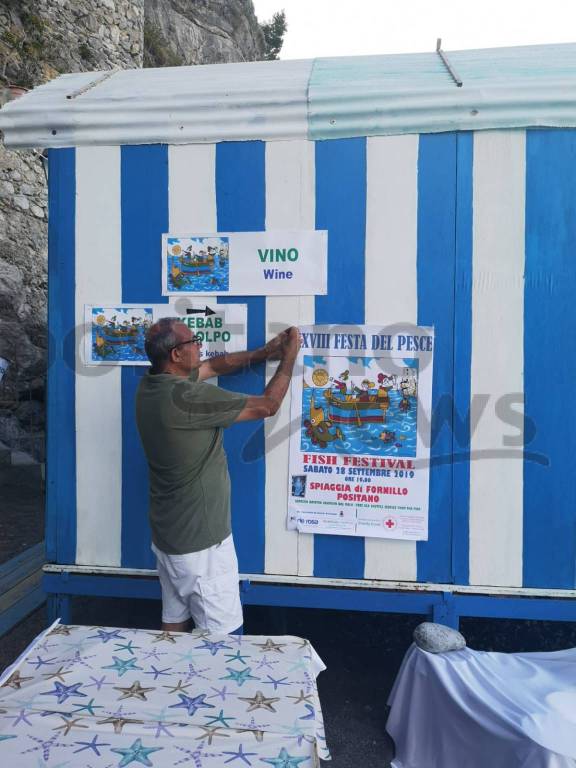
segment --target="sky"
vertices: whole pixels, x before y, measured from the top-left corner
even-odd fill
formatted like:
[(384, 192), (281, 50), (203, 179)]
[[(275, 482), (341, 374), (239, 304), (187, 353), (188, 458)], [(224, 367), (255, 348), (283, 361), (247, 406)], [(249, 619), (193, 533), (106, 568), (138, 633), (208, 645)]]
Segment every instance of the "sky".
[(269, 20), (276, 11), (285, 9), (288, 26), (280, 59), (291, 59), (335, 56), (435, 51), (437, 37), (442, 38), (442, 48), (447, 51), (464, 49), (565, 42), (576, 42), (576, 3), (570, 0), (436, 0), (289, 0), (253, 0), (259, 22)]

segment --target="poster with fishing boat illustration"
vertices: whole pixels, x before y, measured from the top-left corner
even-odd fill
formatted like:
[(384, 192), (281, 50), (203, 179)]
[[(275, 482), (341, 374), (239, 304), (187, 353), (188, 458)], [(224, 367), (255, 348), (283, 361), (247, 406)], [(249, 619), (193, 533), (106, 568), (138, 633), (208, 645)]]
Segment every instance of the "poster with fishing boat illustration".
[(162, 239), (162, 294), (166, 296), (189, 295), (265, 295), (326, 295), (327, 232), (323, 230), (305, 231), (278, 231), (219, 233), (165, 233)]
[(86, 365), (150, 365), (144, 347), (145, 333), (153, 322), (153, 306), (139, 306), (119, 305), (96, 306), (90, 305), (85, 306), (85, 361)]
[(219, 236), (175, 237), (167, 236), (166, 242), (167, 278), (167, 290), (168, 294), (183, 293), (200, 293), (229, 292), (229, 238), (225, 236)]
[(429, 459), (434, 329), (396, 324), (392, 330), (371, 326), (318, 326), (301, 328), (302, 344), (292, 385), (288, 520), (288, 527), (302, 531), (371, 537), (424, 540), (428, 534)]

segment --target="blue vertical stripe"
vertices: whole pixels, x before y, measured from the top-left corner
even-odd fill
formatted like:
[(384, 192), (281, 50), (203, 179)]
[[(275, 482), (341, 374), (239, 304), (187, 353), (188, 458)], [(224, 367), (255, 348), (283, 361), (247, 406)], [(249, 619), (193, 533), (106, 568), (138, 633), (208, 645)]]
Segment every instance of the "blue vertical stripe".
[(418, 325), (435, 327), (434, 378), (432, 401), (431, 462), (429, 500), (429, 540), (417, 543), (417, 569), (418, 581), (448, 582), (452, 576), (451, 551), (453, 417), (454, 327), (454, 292), (456, 235), (456, 133), (420, 135), (418, 165), (418, 220), (417, 251)]
[(453, 580), (456, 584), (469, 584), (469, 513), (470, 491), (470, 412), (471, 378), (472, 311), (473, 244), (473, 133), (459, 133), (457, 137), (456, 200), (456, 265), (454, 339), (454, 455), (453, 478), (453, 523), (452, 556)]
[[(122, 259), (122, 303), (165, 303), (169, 300), (161, 295), (161, 235), (168, 231), (168, 154), (166, 145), (146, 145), (142, 146), (124, 146), (121, 151)], [(155, 568), (155, 560), (150, 549), (150, 534), (147, 522), (148, 498), (148, 478), (147, 465), (135, 423), (134, 401), (140, 377), (147, 372), (147, 368), (134, 366), (122, 368), (122, 528), (121, 561), (123, 567)]]
[(50, 149), (49, 156), (48, 202), (49, 206), (48, 284), (49, 363), (47, 377), (47, 456), (46, 539), (47, 559), (63, 564), (74, 564), (76, 555), (76, 495), (75, 386), (75, 202), (76, 189), (74, 149)]
[[(228, 458), (232, 489), (232, 519), (233, 531), (241, 572), (264, 573), (265, 535), (265, 447), (263, 422), (245, 422), (226, 429), (224, 443)], [(265, 143), (258, 141), (246, 142), (225, 142), (216, 145), (217, 231), (261, 231), (265, 229)], [(246, 303), (248, 308), (247, 344), (250, 350), (265, 344), (265, 297), (219, 297), (219, 303)], [(265, 368), (261, 365), (247, 371), (220, 377), (219, 384), (222, 388), (261, 396), (265, 385)]]
[(523, 586), (545, 588), (574, 588), (576, 581), (576, 486), (575, 482), (576, 430), (570, 411), (576, 376), (576, 356), (574, 352), (574, 336), (576, 325), (576, 277), (575, 264), (576, 230), (576, 130), (533, 130), (526, 133), (526, 190), (524, 340), (525, 451), (545, 456), (551, 462), (547, 467), (526, 458), (524, 462)]
[[(317, 296), (315, 302), (315, 320), (317, 324), (363, 324), (365, 317), (365, 239), (366, 213), (366, 138), (320, 141), (316, 143), (316, 229), (328, 229), (328, 292), (326, 296)], [(314, 575), (322, 577), (363, 578), (365, 561), (364, 538), (314, 534)]]

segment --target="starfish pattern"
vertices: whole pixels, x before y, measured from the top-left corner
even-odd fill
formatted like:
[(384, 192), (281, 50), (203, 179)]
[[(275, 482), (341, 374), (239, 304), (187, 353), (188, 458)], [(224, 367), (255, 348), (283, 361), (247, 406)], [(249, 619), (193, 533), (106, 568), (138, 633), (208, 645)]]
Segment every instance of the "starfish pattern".
[(257, 742), (263, 742), (265, 731), (265, 729), (269, 727), (269, 724), (257, 724), (255, 720), (253, 716), (248, 724), (239, 724), (243, 726), (241, 729), (235, 728), (240, 733), (248, 732), (253, 734)]
[(303, 670), (307, 670), (309, 667), (309, 660), (305, 659), (300, 659), (293, 664), (287, 671), (289, 673), (302, 669)]
[(221, 753), (212, 753), (204, 752), (204, 743), (202, 740), (197, 748), (193, 750), (183, 747), (175, 745), (176, 749), (182, 752), (187, 756), (173, 764), (176, 766), (193, 760), (195, 768), (202, 768), (202, 759), (212, 757), (219, 758)]
[(273, 669), (273, 665), (280, 663), (279, 660), (269, 660), (265, 654), (261, 659), (256, 662), (257, 664), (255, 671), (256, 671), (264, 667), (268, 668)]
[(124, 756), (118, 765), (118, 768), (124, 768), (133, 762), (136, 762), (146, 766), (151, 766), (153, 765), (148, 756), (152, 753), (163, 749), (162, 747), (152, 748), (144, 747), (140, 739), (136, 739), (129, 748), (111, 748), (110, 751)]
[(203, 717), (210, 719), (210, 721), (205, 725), (211, 726), (218, 722), (222, 724), (222, 726), (226, 728), (231, 728), (226, 721), (236, 719), (235, 717), (224, 717), (224, 709), (221, 709), (217, 717), (208, 715)]
[(287, 695), (287, 698), (294, 699), (294, 704), (298, 704), (304, 702), (308, 702), (312, 700), (312, 694), (305, 694), (301, 688), (299, 696)]
[(301, 746), (303, 741), (313, 744), (316, 741), (315, 737), (306, 732), (299, 723), (297, 719), (292, 726), (282, 726), (282, 728), (288, 732), (285, 738), (295, 738), (297, 742), (298, 746)]
[(214, 705), (205, 702), (206, 694), (201, 694), (195, 697), (190, 697), (184, 694), (178, 694), (180, 701), (178, 704), (170, 705), (170, 708), (185, 708), (189, 716), (193, 716), (199, 708), (214, 708)]
[(310, 759), (309, 756), (300, 758), (290, 755), (285, 748), (282, 748), (277, 758), (260, 758), (262, 762), (268, 763), (276, 768), (297, 768), (301, 763)]
[(144, 672), (144, 674), (154, 675), (154, 680), (156, 681), (157, 680), (159, 676), (168, 676), (170, 668), (166, 668), (162, 670), (158, 670), (154, 665), (151, 665), (151, 671)]
[(264, 680), (262, 684), (273, 684), (275, 692), (280, 685), (289, 685), (289, 683), (285, 682), (287, 680), (287, 676), (279, 679), (275, 679), (269, 675), (267, 675), (268, 680)]
[(186, 679), (186, 682), (196, 677), (201, 678), (206, 680), (210, 679), (208, 677), (202, 674), (204, 671), (208, 671), (208, 668), (198, 669), (195, 668), (194, 664), (191, 663), (188, 665), (189, 669)]
[(252, 658), (248, 655), (244, 655), (240, 654), (240, 650), (236, 650), (238, 651), (234, 654), (225, 654), (224, 657), (230, 659), (230, 663), (234, 662), (232, 661), (237, 661), (241, 663), (246, 664), (247, 663), (243, 660), (246, 658)]
[(299, 638), (296, 640), (292, 641), (294, 645), (295, 645), (299, 648), (307, 648), (311, 645), (310, 644), (308, 640), (304, 638)]
[(224, 761), (225, 764), (230, 763), (238, 759), (239, 759), (243, 762), (249, 766), (253, 766), (248, 757), (257, 755), (257, 753), (244, 752), (242, 744), (239, 744), (238, 751), (223, 751), (222, 754), (225, 755), (232, 755), (229, 759)]
[(33, 661), (27, 660), (27, 663), (34, 665), (35, 663), (35, 670), (38, 670), (41, 666), (53, 664), (56, 660), (56, 657), (53, 658), (48, 660), (44, 660), (39, 656), (37, 656), (37, 661)]
[(276, 710), (273, 706), (273, 704), (281, 700), (277, 697), (269, 698), (265, 697), (261, 691), (257, 691), (254, 697), (237, 697), (241, 700), (247, 702), (249, 706), (246, 711), (253, 711), (261, 708), (272, 712), (276, 712)]
[(62, 715), (61, 717), (64, 722), (63, 724), (52, 729), (56, 731), (62, 731), (62, 735), (66, 736), (74, 728), (88, 728), (88, 725), (77, 725), (82, 718), (72, 719)]
[(105, 644), (109, 642), (114, 639), (122, 640), (127, 639), (119, 633), (122, 631), (118, 629), (108, 631), (103, 629), (98, 629), (96, 635), (90, 636), (89, 635), (88, 639), (99, 639)]
[(102, 667), (102, 669), (113, 669), (117, 671), (119, 677), (122, 677), (126, 672), (130, 671), (139, 670), (143, 669), (137, 666), (136, 665), (137, 658), (131, 658), (127, 660), (123, 660), (116, 656), (112, 656), (114, 664)]
[(22, 722), (32, 727), (32, 723), (28, 719), (27, 714), (31, 716), (32, 711), (28, 712), (28, 714), (26, 709), (22, 709), (17, 715), (12, 714), (2, 716), (6, 719), (13, 719), (14, 717), (14, 722), (12, 724), (12, 728), (18, 725)]
[(211, 690), (216, 692), (212, 695), (208, 696), (208, 698), (215, 698), (217, 697), (222, 699), (222, 701), (226, 701), (226, 696), (232, 696), (235, 695), (227, 691), (227, 686), (223, 686), (222, 689), (218, 689), (211, 686)]
[(240, 688), (246, 680), (260, 680), (260, 678), (251, 675), (251, 668), (247, 667), (239, 671), (229, 667), (225, 667), (229, 674), (218, 679), (225, 680), (227, 679), (234, 680)]
[(12, 688), (16, 690), (20, 690), (22, 683), (28, 680), (32, 680), (34, 677), (22, 677), (20, 672), (21, 671), (17, 670), (12, 673), (8, 679), (3, 683), (1, 687), (8, 687)]
[(170, 689), (168, 693), (178, 693), (178, 692), (187, 690), (190, 686), (191, 685), (182, 685), (182, 681), (181, 678), (176, 686), (163, 685), (162, 687)]
[(161, 642), (163, 641), (173, 643), (174, 645), (179, 638), (178, 635), (174, 635), (169, 632), (163, 632), (159, 633), (147, 633), (155, 638), (152, 642), (156, 643), (157, 642)]
[(65, 666), (62, 666), (55, 672), (47, 674), (43, 674), (43, 677), (47, 679), (51, 679), (55, 678), (60, 680), (63, 684), (66, 682), (63, 676), (67, 674), (72, 674), (72, 670), (63, 671)]
[[(223, 728), (219, 726), (197, 726), (205, 732), (200, 736), (194, 739), (199, 740), (207, 738), (208, 742), (208, 745), (211, 745), (214, 737), (217, 736), (229, 738), (231, 736), (224, 732)], [(217, 732), (222, 731), (222, 734)]]
[(100, 748), (111, 745), (109, 743), (97, 742), (98, 736), (96, 734), (91, 742), (75, 742), (76, 745), (80, 745), (82, 747), (78, 750), (74, 750), (74, 754), (90, 749), (94, 751), (97, 756), (100, 757), (99, 747)]
[(304, 680), (297, 680), (292, 682), (299, 684), (304, 686), (307, 692), (313, 691), (316, 687), (315, 681), (313, 677), (310, 673), (306, 672), (304, 674)]
[(112, 724), (114, 728), (114, 734), (120, 734), (124, 726), (128, 724), (143, 724), (145, 721), (130, 718), (126, 718), (120, 715), (116, 714), (97, 722), (97, 724)]
[(84, 640), (78, 640), (78, 641), (70, 643), (62, 643), (62, 646), (66, 648), (75, 652), (80, 650), (82, 649), (84, 644)]
[[(29, 691), (32, 695), (25, 699), (19, 698), (13, 700), (15, 705), (21, 708), (28, 709), (34, 709), (39, 693), (33, 693)], [(2, 711), (6, 712), (9, 710), (4, 710)]]
[(169, 731), (166, 725), (164, 720), (156, 720), (150, 724), (143, 727), (149, 730), (156, 729), (155, 738), (159, 738), (163, 734), (173, 738), (173, 734)]
[(261, 652), (271, 651), (279, 653), (284, 653), (282, 649), (287, 644), (283, 643), (276, 643), (270, 638), (268, 638), (265, 643), (253, 643), (251, 644), (261, 648), (262, 650)]
[(123, 650), (128, 651), (131, 655), (135, 655), (133, 648), (139, 649), (139, 646), (133, 646), (133, 641), (129, 641), (129, 642), (125, 644), (117, 643), (115, 648), (116, 652), (119, 652)]
[(78, 664), (88, 669), (93, 669), (92, 665), (88, 664), (87, 659), (95, 658), (95, 654), (88, 655), (82, 656), (79, 650), (76, 650), (73, 657), (65, 660), (67, 662), (73, 665)]
[(59, 624), (54, 627), (48, 634), (47, 636), (57, 635), (61, 635), (68, 636), (70, 635), (73, 628), (65, 625)]
[(69, 745), (57, 741), (59, 734), (55, 734), (50, 739), (46, 740), (30, 735), (27, 736), (39, 745), (23, 751), (22, 754), (25, 754), (42, 750), (43, 760), (47, 762), (50, 758), (50, 751), (59, 747), (66, 747)]
[(167, 652), (161, 652), (156, 648), (154, 648), (150, 651), (144, 651), (142, 655), (143, 659), (146, 660), (153, 657), (156, 661), (160, 661), (160, 655), (167, 655)]
[(122, 692), (122, 695), (117, 699), (120, 700), (131, 698), (136, 698), (142, 701), (147, 701), (146, 693), (156, 690), (154, 687), (142, 688), (139, 681), (135, 681), (130, 687), (115, 687), (114, 689)]
[(304, 707), (308, 710), (308, 714), (303, 716), (298, 719), (302, 720), (310, 720), (315, 718), (315, 711), (314, 707), (310, 704), (304, 704)]
[(69, 686), (63, 684), (56, 681), (54, 683), (55, 688), (51, 691), (45, 692), (39, 695), (56, 695), (58, 704), (63, 704), (69, 697), (75, 696), (86, 697), (86, 694), (78, 691), (82, 684), (79, 683)]
[(102, 708), (102, 705), (93, 705), (95, 700), (93, 697), (88, 704), (78, 706), (78, 708), (73, 711), (73, 714), (76, 714), (82, 711), (87, 711), (90, 715), (94, 716), (96, 714), (94, 710), (97, 708)]
[(190, 662), (188, 663), (194, 662), (199, 655), (190, 649), (185, 653), (173, 654), (174, 659), (177, 663), (184, 662)]
[(105, 682), (107, 676), (102, 676), (100, 679), (90, 676), (90, 678), (93, 682), (85, 685), (85, 687), (89, 687), (96, 686), (99, 692), (104, 685), (113, 685), (112, 681), (109, 683)]
[(39, 650), (46, 652), (50, 649), (57, 646), (56, 645), (55, 643), (49, 643), (47, 639), (45, 639), (42, 643), (38, 643), (36, 647)]
[(197, 649), (204, 650), (209, 650), (211, 655), (214, 656), (222, 649), (226, 649), (231, 650), (231, 646), (227, 645), (225, 641), (212, 641), (205, 639), (203, 641), (203, 645), (194, 647)]

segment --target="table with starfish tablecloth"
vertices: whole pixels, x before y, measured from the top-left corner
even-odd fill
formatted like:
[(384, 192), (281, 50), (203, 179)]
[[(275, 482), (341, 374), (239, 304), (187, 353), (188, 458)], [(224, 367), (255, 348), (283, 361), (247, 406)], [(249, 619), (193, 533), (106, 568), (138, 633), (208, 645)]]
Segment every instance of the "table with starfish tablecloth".
[(14, 666), (0, 676), (0, 765), (24, 768), (123, 768), (130, 766), (213, 768), (220, 766), (271, 766), (275, 768), (313, 768), (320, 758), (329, 760), (315, 678), (325, 667), (308, 641), (294, 636), (275, 637), (214, 635), (205, 632), (177, 633), (131, 629), (71, 626), (56, 623), (32, 644)]

